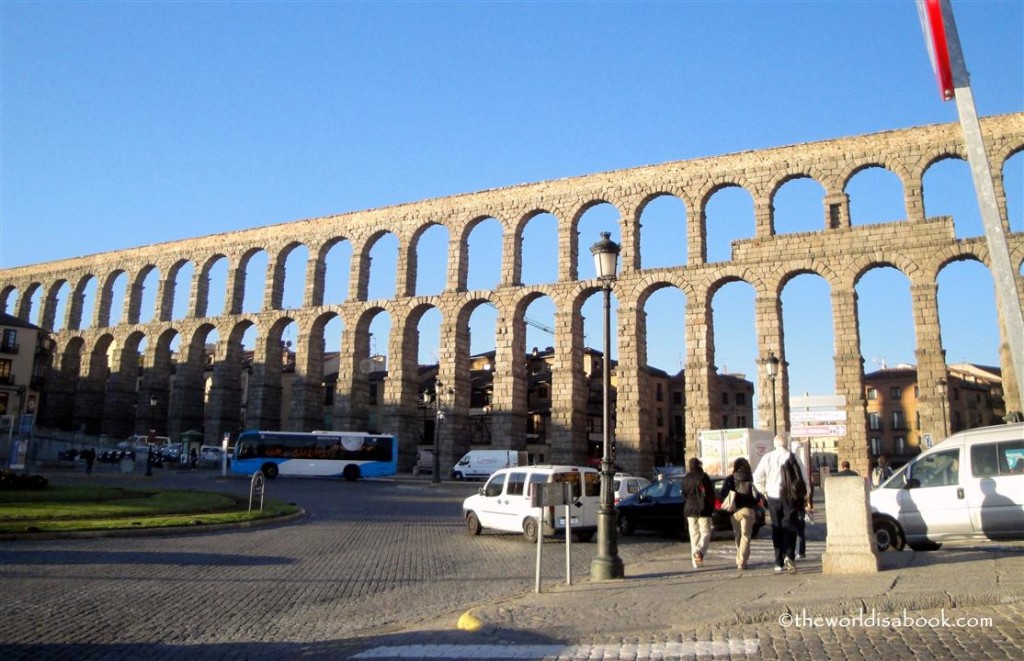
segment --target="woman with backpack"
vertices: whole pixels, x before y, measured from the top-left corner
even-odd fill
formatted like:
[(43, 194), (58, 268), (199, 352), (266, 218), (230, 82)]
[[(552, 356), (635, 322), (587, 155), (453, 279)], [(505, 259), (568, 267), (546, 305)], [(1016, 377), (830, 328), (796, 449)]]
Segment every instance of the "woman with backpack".
[(737, 547), (736, 559), (737, 569), (743, 572), (747, 567), (757, 507), (760, 495), (753, 486), (752, 470), (747, 458), (740, 457), (734, 461), (732, 474), (725, 478), (721, 487), (720, 500), (725, 503), (729, 493), (734, 493), (730, 518)]

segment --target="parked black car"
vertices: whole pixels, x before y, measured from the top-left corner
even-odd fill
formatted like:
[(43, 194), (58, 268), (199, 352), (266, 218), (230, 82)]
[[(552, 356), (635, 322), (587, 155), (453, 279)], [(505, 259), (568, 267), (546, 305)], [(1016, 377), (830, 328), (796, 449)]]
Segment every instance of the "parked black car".
[[(687, 523), (683, 513), (682, 476), (658, 480), (642, 490), (638, 493), (621, 500), (617, 507), (619, 513), (618, 522), (620, 532), (624, 535), (631, 535), (640, 530), (655, 531), (688, 539)], [(730, 538), (733, 533), (729, 513), (717, 508), (712, 517), (713, 532), (728, 532)], [(759, 506), (756, 511), (756, 517), (752, 535), (756, 537), (765, 523), (766, 512), (764, 507)], [(720, 490), (723, 478), (712, 479), (716, 495)]]

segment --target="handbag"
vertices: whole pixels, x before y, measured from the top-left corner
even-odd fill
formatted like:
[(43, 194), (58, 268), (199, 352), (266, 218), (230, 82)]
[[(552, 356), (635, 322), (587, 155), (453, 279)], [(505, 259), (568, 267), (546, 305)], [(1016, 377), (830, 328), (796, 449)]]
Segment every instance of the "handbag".
[(735, 500), (736, 492), (731, 490), (722, 502), (720, 509), (724, 511), (731, 512), (736, 512), (736, 507)]

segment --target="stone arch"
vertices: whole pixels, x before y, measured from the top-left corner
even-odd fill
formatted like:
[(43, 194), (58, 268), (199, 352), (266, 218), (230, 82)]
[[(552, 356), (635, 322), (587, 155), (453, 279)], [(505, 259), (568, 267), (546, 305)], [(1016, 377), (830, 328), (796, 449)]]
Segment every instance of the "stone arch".
[[(458, 285), (459, 291), (466, 291), (470, 289), (470, 280), (474, 274), (480, 271), (479, 265), (481, 261), (479, 252), (473, 251), (470, 245), (470, 238), (477, 232), (482, 232), (484, 225), (497, 226), (500, 234), (497, 238), (497, 247), (501, 254), (494, 261), (497, 265), (497, 274), (492, 288), (497, 288), (501, 286), (502, 275), (503, 271), (501, 266), (507, 256), (505, 252), (505, 238), (508, 234), (508, 222), (495, 213), (475, 215), (462, 227), (458, 241), (459, 251), (463, 258), (460, 262)], [(473, 260), (474, 255), (478, 258)]]
[[(678, 219), (681, 236), (681, 251), (678, 260), (664, 260), (655, 266), (673, 267), (686, 265), (689, 260), (689, 239), (688, 235), (689, 223), (686, 202), (678, 195), (671, 192), (659, 191), (645, 196), (640, 200), (636, 211), (639, 239), (636, 248), (636, 252), (639, 258), (637, 268), (651, 269), (652, 266), (645, 263), (642, 257), (646, 243), (645, 237), (655, 232), (651, 227), (643, 228), (648, 212), (668, 215), (669, 211), (654, 208), (664, 201), (675, 200), (682, 206), (682, 217)], [(656, 218), (653, 222), (658, 222), (663, 219)], [(668, 236), (674, 237), (673, 233)]]
[[(429, 294), (421, 288), (424, 284), (421, 280), (421, 272), (419, 268), (421, 264), (421, 250), (425, 237), (436, 228), (445, 233), (445, 245), (450, 248), (451, 240), (449, 228), (444, 223), (431, 220), (423, 223), (416, 228), (411, 235), (405, 257), (405, 286), (403, 291), (398, 293), (404, 296), (420, 296)], [(451, 258), (450, 250), (446, 252), (440, 290), (436, 293), (441, 293), (447, 288), (448, 280), (447, 275), (450, 269)]]
[[(708, 216), (708, 211), (714, 198), (723, 199), (720, 195), (729, 190), (743, 191), (745, 198), (750, 200), (750, 220), (753, 225), (753, 233), (745, 236), (741, 235), (730, 241), (727, 236), (727, 245), (739, 239), (759, 237), (759, 231), (768, 229), (758, 227), (756, 199), (749, 188), (733, 180), (721, 180), (711, 182), (701, 198), (700, 203), (700, 225), (702, 234), (705, 238), (702, 256), (702, 261), (707, 262), (712, 260), (712, 249), (716, 257), (721, 252), (713, 238)], [(718, 223), (716, 229), (724, 229), (724, 223)]]
[[(809, 231), (817, 231), (839, 226), (839, 217), (833, 218), (833, 214), (829, 213), (827, 204), (828, 190), (819, 179), (804, 171), (787, 173), (774, 182), (770, 189), (768, 197), (769, 202), (771, 235), (779, 235)], [(785, 189), (811, 182), (821, 190), (817, 219), (819, 223), (817, 227), (810, 229), (791, 229), (781, 232), (779, 226), (778, 202), (780, 193)]]
[[(226, 312), (225, 305), (221, 305), (221, 309), (217, 310), (218, 314), (210, 314), (211, 300), (210, 284), (213, 270), (222, 259), (230, 271), (229, 261), (225, 254), (219, 251), (209, 255), (200, 262), (197, 271), (189, 306), (189, 312), (187, 316), (199, 318), (214, 316)], [(225, 297), (227, 293), (227, 282), (225, 281), (220, 296)]]
[(18, 291), (17, 286), (11, 284), (0, 288), (0, 312), (14, 316), (14, 304), (17, 300), (18, 296)]
[[(579, 246), (580, 224), (584, 216), (592, 210), (602, 205), (607, 205), (618, 214), (618, 219), (615, 223), (618, 234), (612, 233), (612, 240), (622, 242), (624, 213), (622, 208), (615, 205), (607, 195), (586, 201), (578, 207), (572, 215), (568, 232), (570, 240), (570, 253), (577, 256), (571, 266), (571, 279), (580, 280), (580, 264), (582, 259), (589, 256), (589, 249), (590, 243), (588, 242), (585, 248), (586, 252), (582, 251)], [(597, 232), (589, 241), (595, 242), (601, 238)]]
[(535, 224), (540, 217), (549, 215), (554, 219), (555, 227), (555, 262), (554, 267), (555, 277), (547, 282), (531, 282), (531, 284), (544, 284), (557, 281), (562, 259), (561, 251), (558, 249), (560, 241), (559, 237), (561, 222), (558, 216), (554, 211), (543, 208), (533, 208), (527, 212), (520, 215), (509, 232), (513, 242), (510, 249), (511, 257), (511, 271), (506, 273), (503, 281), (518, 286), (522, 286), (526, 279), (524, 273), (524, 247), (528, 228)]

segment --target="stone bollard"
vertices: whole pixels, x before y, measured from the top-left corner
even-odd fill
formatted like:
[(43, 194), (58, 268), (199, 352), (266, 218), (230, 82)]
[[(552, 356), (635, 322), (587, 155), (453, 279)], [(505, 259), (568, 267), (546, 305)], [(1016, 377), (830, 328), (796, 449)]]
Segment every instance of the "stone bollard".
[(831, 476), (824, 482), (827, 528), (826, 549), (822, 558), (822, 570), (824, 574), (844, 574), (875, 573), (879, 571), (877, 554), (874, 543), (865, 480), (858, 476)]

